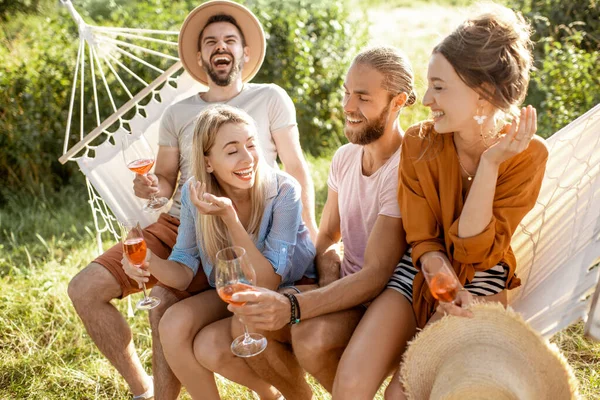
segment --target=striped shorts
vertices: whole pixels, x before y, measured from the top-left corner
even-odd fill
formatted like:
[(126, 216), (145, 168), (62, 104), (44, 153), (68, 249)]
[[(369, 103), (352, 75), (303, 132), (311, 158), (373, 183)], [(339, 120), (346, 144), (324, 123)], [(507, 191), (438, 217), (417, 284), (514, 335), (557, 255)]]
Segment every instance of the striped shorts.
[[(495, 266), (485, 271), (476, 271), (473, 280), (464, 285), (465, 289), (475, 296), (489, 296), (499, 293), (506, 288), (506, 284), (508, 276), (509, 268), (505, 263), (500, 263)], [(412, 249), (409, 248), (400, 261), (386, 287), (401, 292), (412, 304), (413, 282), (415, 275), (419, 272), (413, 265), (411, 255)]]

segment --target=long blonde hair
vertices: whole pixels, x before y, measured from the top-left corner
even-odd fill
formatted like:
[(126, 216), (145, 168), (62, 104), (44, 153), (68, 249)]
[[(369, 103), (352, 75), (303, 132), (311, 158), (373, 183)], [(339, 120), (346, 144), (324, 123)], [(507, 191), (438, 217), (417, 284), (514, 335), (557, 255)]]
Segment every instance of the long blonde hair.
[[(214, 145), (218, 133), (222, 126), (229, 123), (234, 124), (243, 124), (247, 125), (256, 132), (255, 124), (251, 117), (244, 111), (227, 105), (216, 105), (204, 109), (198, 116), (194, 131), (192, 153), (192, 173), (198, 182), (206, 183), (206, 192), (222, 198), (225, 194), (214, 175), (208, 172), (206, 166), (206, 159)], [(199, 239), (202, 249), (211, 262), (215, 263), (216, 253), (220, 250), (231, 245), (231, 241), (226, 226), (220, 217), (197, 213), (196, 234)], [(259, 157), (254, 184), (250, 190), (251, 208), (251, 214), (247, 232), (256, 240), (262, 219), (266, 194), (266, 182), (269, 178), (267, 165), (262, 162), (262, 157)]]

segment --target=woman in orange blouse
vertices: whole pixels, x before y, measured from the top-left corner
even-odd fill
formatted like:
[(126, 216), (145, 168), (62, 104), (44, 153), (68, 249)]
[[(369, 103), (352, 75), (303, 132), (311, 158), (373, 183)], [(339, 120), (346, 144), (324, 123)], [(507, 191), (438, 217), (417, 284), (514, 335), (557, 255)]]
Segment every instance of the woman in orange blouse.
[[(412, 265), (403, 258), (388, 286), (398, 290), (412, 303), (417, 326), (421, 328), (444, 313), (469, 316), (470, 312), (465, 308), (476, 295), (486, 301), (497, 301), (507, 304), (507, 290), (521, 285), (515, 273), (516, 261), (510, 245), (512, 235), (523, 217), (534, 207), (544, 174), (548, 152), (542, 138), (534, 135), (537, 129), (536, 112), (532, 107), (517, 109), (526, 96), (532, 62), (530, 28), (521, 16), (502, 6), (491, 6), (490, 10), (465, 22), (433, 49), (428, 68), (428, 87), (422, 102), (431, 109), (432, 120), (410, 127), (404, 137), (400, 163), (398, 196), (407, 242), (411, 247)], [(465, 290), (461, 290), (454, 304), (444, 303), (438, 304), (431, 294), (420, 269), (435, 256), (441, 256), (452, 266)], [(396, 375), (387, 390), (396, 398), (403, 398), (400, 382)]]
[[(473, 294), (486, 300), (506, 303), (506, 290), (519, 286), (520, 282), (515, 273), (516, 261), (510, 245), (512, 235), (525, 214), (535, 205), (544, 173), (548, 152), (542, 139), (534, 135), (537, 129), (535, 109), (530, 106), (517, 110), (526, 95), (532, 59), (529, 27), (521, 16), (504, 7), (496, 6), (491, 11), (466, 21), (434, 49), (428, 68), (428, 87), (422, 103), (431, 108), (432, 119), (408, 130), (403, 143), (400, 172), (399, 201), (408, 242), (411, 246), (413, 263), (418, 269), (436, 254), (448, 259), (466, 290), (459, 294), (457, 305), (442, 303), (440, 311), (460, 315), (469, 315), (459, 305), (469, 303)], [(436, 302), (425, 283), (422, 273), (416, 273), (412, 285), (412, 301), (418, 326), (423, 327), (436, 311)], [(503, 123), (510, 118), (512, 123)]]
[[(475, 295), (486, 301), (498, 301), (506, 304), (507, 290), (519, 286), (520, 282), (515, 273), (516, 261), (510, 245), (512, 235), (522, 219), (535, 205), (544, 173), (548, 152), (542, 139), (536, 136), (536, 111), (530, 106), (518, 110), (526, 95), (532, 63), (530, 29), (521, 16), (504, 7), (494, 5), (491, 10), (463, 23), (434, 49), (428, 66), (428, 87), (422, 102), (431, 109), (432, 120), (414, 126), (407, 131), (403, 141), (400, 165), (398, 195), (401, 212), (414, 267), (405, 262), (399, 264), (389, 285), (402, 293), (412, 303), (417, 326), (422, 328), (429, 321), (446, 313), (468, 316), (470, 311), (463, 309)], [(439, 306), (431, 294), (420, 269), (432, 260), (432, 256), (442, 256), (452, 266), (465, 290), (460, 291), (455, 304), (443, 303)], [(391, 384), (401, 391), (399, 381), (393, 379)]]

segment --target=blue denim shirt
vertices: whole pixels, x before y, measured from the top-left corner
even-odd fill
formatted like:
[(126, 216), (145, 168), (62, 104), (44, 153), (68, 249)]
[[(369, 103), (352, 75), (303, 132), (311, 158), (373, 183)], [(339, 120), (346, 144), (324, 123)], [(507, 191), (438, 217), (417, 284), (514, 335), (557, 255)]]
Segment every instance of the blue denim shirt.
[[(301, 188), (298, 182), (286, 173), (267, 167), (272, 176), (267, 182), (267, 193), (264, 212), (255, 244), (258, 250), (269, 260), (277, 274), (281, 276), (281, 286), (288, 286), (305, 276), (316, 279), (316, 272), (314, 262), (316, 250), (310, 238), (308, 230), (302, 220)], [(192, 269), (195, 277), (201, 264), (211, 286), (215, 287), (213, 265), (201, 248), (200, 242), (196, 236), (196, 220), (198, 216), (197, 210), (190, 200), (189, 183), (186, 183), (182, 189), (180, 223), (177, 240), (169, 259), (180, 263)]]

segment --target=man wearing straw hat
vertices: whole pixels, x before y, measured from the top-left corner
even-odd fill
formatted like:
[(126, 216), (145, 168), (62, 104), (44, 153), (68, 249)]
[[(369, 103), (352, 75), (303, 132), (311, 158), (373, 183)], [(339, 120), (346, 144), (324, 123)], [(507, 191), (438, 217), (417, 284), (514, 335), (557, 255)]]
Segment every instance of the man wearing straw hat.
[[(202, 4), (189, 14), (181, 29), (179, 39), (179, 55), (185, 69), (193, 78), (208, 87), (207, 92), (202, 92), (169, 107), (162, 117), (159, 138), (159, 148), (154, 175), (147, 177), (137, 175), (134, 181), (134, 191), (139, 198), (148, 198), (153, 194), (173, 198), (173, 207), (143, 232), (151, 253), (167, 259), (175, 243), (179, 222), (181, 187), (191, 174), (189, 152), (195, 119), (201, 110), (213, 104), (226, 104), (246, 110), (256, 122), (258, 137), (263, 156), (270, 165), (276, 166), (276, 157), (280, 158), (287, 172), (296, 178), (302, 187), (303, 219), (315, 241), (317, 233), (314, 211), (314, 191), (308, 168), (300, 147), (294, 105), (283, 89), (273, 84), (254, 84), (248, 83), (258, 72), (264, 59), (266, 46), (265, 36), (260, 22), (250, 10), (232, 1), (216, 0)], [(161, 305), (150, 312), (153, 341), (153, 361), (154, 383), (144, 370), (133, 346), (131, 329), (119, 311), (109, 302), (113, 299), (125, 297), (140, 290), (137, 282), (126, 276), (122, 268), (123, 252), (120, 244), (110, 249), (75, 276), (69, 284), (69, 295), (91, 338), (128, 383), (135, 399), (149, 399), (155, 396), (161, 399), (177, 398), (181, 386), (166, 363), (158, 335), (158, 322), (169, 306), (209, 287), (206, 277), (199, 273), (186, 290), (178, 290), (157, 284), (151, 293), (161, 299)], [(145, 270), (147, 284), (152, 286), (158, 282)]]

